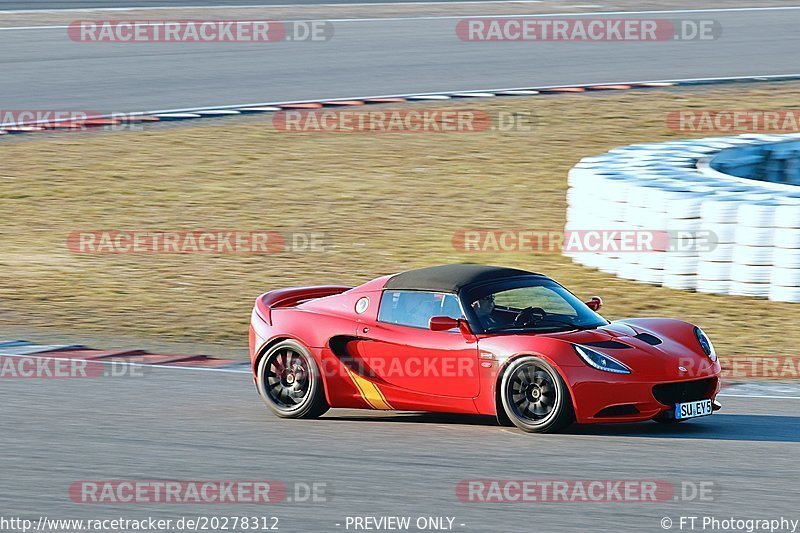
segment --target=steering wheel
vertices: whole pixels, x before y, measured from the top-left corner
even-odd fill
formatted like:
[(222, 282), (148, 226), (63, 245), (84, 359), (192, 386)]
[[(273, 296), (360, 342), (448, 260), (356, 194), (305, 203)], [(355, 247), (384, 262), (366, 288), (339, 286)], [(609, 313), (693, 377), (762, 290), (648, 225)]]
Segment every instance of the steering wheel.
[(528, 324), (536, 319), (540, 319), (544, 318), (547, 313), (542, 308), (538, 307), (528, 307), (519, 312), (519, 313), (514, 320), (513, 325), (518, 327), (522, 327)]

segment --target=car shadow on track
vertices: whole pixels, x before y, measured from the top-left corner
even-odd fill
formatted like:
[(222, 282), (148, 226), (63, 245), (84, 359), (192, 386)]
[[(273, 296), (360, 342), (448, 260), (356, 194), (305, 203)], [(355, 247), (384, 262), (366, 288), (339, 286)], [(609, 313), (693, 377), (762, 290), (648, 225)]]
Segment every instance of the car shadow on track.
[(342, 414), (337, 414), (334, 410), (331, 414), (324, 416), (321, 420), (337, 421), (403, 423), (463, 425), (480, 426), (498, 426), (496, 418), (492, 416), (427, 412), (398, 412), (362, 411), (355, 414), (353, 410)]
[(702, 419), (667, 425), (650, 422), (616, 425), (575, 425), (567, 429), (565, 433), (577, 435), (610, 436), (722, 440), (741, 441), (800, 442), (800, 417), (789, 416), (739, 414), (716, 414), (712, 416)]
[[(661, 424), (654, 422), (645, 422), (622, 424), (573, 425), (561, 434), (619, 437), (670, 438), (714, 440), (785, 442), (800, 442), (800, 417), (767, 415), (741, 414), (716, 414), (711, 417), (674, 424)], [(390, 414), (369, 412), (363, 414), (354, 414), (350, 411), (339, 415), (334, 413), (326, 416), (320, 420), (333, 421), (433, 424), (498, 427), (496, 420), (493, 416), (466, 415), (435, 413), (394, 413)], [(525, 434), (515, 428), (508, 428), (510, 430)]]

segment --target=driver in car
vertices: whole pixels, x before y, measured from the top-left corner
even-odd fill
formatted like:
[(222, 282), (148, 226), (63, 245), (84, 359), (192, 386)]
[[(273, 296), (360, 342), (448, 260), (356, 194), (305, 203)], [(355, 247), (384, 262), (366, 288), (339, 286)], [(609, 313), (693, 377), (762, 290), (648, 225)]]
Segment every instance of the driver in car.
[(490, 294), (472, 303), (472, 307), (484, 328), (488, 330), (504, 324), (495, 314), (495, 301), (494, 294)]

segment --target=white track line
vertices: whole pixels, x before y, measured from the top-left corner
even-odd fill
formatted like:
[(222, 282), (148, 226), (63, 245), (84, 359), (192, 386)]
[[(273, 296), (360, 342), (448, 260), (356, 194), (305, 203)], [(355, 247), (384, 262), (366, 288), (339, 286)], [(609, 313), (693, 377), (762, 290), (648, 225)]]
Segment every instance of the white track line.
[(719, 393), (718, 397), (746, 398), (772, 399), (785, 399), (800, 400), (800, 397), (796, 396), (765, 395), (751, 394), (727, 394)]
[[(207, 5), (197, 6), (145, 6), (120, 8), (108, 7), (84, 8), (47, 9), (35, 10), (0, 10), (0, 14), (27, 14), (50, 13), (86, 12), (104, 11), (119, 12), (147, 10), (171, 10), (194, 9), (243, 9), (266, 8), (295, 8), (318, 7), (358, 7), (381, 6), (428, 5), (490, 4), (530, 4), (541, 3), (545, 0), (455, 0), (451, 1), (441, 0), (433, 0), (428, 2), (424, 1), (416, 1), (340, 3), (277, 4), (228, 5), (211, 6)], [(577, 5), (566, 7), (585, 8), (592, 8), (603, 7), (599, 5)]]
[[(0, 14), (26, 14), (72, 12), (112, 11), (117, 12), (140, 10), (169, 10), (192, 9), (243, 9), (266, 8), (333, 7), (346, 7), (422, 5), (479, 4), (531, 3), (541, 3), (543, 0), (469, 0), (435, 1), (386, 2), (336, 3), (302, 4), (280, 4), (197, 6), (165, 6), (159, 7), (149, 6), (118, 8), (75, 8), (40, 10), (0, 10)], [(724, 12), (774, 11), (798, 9), (800, 6), (769, 6), (765, 7), (706, 8), (661, 10), (602, 11), (587, 13), (606, 15), (644, 14), (697, 13)], [(586, 13), (567, 12), (532, 15), (530, 16), (580, 16)], [(569, 7), (582, 8), (590, 8), (603, 7), (600, 5), (576, 5)]]
[[(167, 109), (144, 111), (130, 111), (125, 113), (133, 115), (149, 115), (171, 113), (186, 113), (210, 110), (234, 109), (252, 107), (268, 107), (302, 103), (312, 103), (326, 101), (349, 100), (362, 100), (380, 98), (392, 98), (401, 97), (406, 98), (414, 96), (449, 94), (471, 92), (489, 92), (500, 93), (509, 91), (530, 90), (543, 90), (567, 87), (587, 87), (611, 85), (633, 85), (653, 83), (664, 83), (719, 82), (749, 80), (778, 81), (782, 80), (793, 81), (800, 78), (800, 73), (788, 74), (755, 75), (708, 78), (692, 78), (602, 82), (583, 84), (566, 84), (542, 86), (530, 86), (466, 90), (449, 90), (421, 93), (400, 93), (376, 95), (310, 99), (235, 104), (188, 108)], [(85, 118), (111, 118), (113, 114), (93, 115)], [(40, 120), (33, 122), (27, 122), (23, 125), (32, 125), (48, 121)]]
[[(118, 8), (110, 7), (82, 8), (47, 9), (37, 10), (0, 10), (0, 14), (27, 14), (50, 13), (86, 12), (104, 11), (119, 12), (145, 10), (170, 10), (193, 9), (243, 9), (266, 8), (287, 8), (318, 7), (339, 7), (390, 6), (415, 5), (483, 4), (517, 4), (540, 3), (544, 0), (467, 0), (439, 1), (435, 0), (428, 2), (423, 1), (397, 2), (387, 2), (337, 3), (291, 4), (220, 5), (186, 6), (145, 6)], [(572, 6), (577, 8), (596, 7), (601, 6)]]
[(231, 109), (247, 107), (277, 106), (286, 104), (303, 103), (337, 100), (361, 100), (377, 98), (407, 97), (420, 95), (447, 94), (469, 92), (499, 92), (530, 89), (543, 90), (566, 87), (585, 87), (615, 85), (632, 85), (652, 83), (679, 83), (747, 80), (755, 78), (762, 78), (767, 81), (785, 78), (800, 78), (800, 73), (792, 74), (736, 76), (729, 77), (670, 79), (631, 81), (602, 82), (586, 84), (567, 84), (544, 86), (533, 86), (487, 89), (478, 89), (466, 91), (462, 89), (458, 90), (447, 90), (424, 93), (406, 93), (348, 97), (342, 97), (323, 99), (312, 99), (300, 101), (290, 101), (255, 103), (193, 108), (147, 111), (140, 114), (171, 113), (188, 112), (215, 109)]
[[(740, 12), (783, 11), (800, 10), (800, 6), (785, 6), (781, 7), (724, 8), (712, 9), (679, 10), (627, 11), (614, 11), (575, 13), (521, 14), (495, 14), (422, 16), (367, 18), (289, 19), (280, 19), (285, 22), (296, 21), (322, 21), (342, 23), (350, 23), (390, 21), (427, 20), (451, 20), (469, 18), (531, 18), (554, 17), (581, 17), (603, 15), (656, 15), (690, 13), (717, 13)], [(0, 31), (31, 30), (68, 29), (69, 25), (46, 25), (38, 26), (0, 27)], [(255, 19), (251, 20), (241, 20), (238, 22), (249, 22), (260, 21), (264, 19)], [(153, 22), (152, 25), (164, 24), (162, 22)]]

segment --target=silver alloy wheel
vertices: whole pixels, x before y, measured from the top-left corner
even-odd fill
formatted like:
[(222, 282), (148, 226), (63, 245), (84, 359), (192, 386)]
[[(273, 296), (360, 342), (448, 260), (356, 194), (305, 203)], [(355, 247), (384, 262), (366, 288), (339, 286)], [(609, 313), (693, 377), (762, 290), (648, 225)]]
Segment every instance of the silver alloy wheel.
[(558, 390), (554, 383), (554, 379), (547, 370), (534, 363), (530, 362), (515, 368), (513, 373), (510, 377), (507, 392), (514, 414), (533, 424), (540, 424), (545, 422), (553, 415), (558, 399)]
[(288, 347), (283, 347), (268, 354), (263, 377), (265, 393), (279, 410), (289, 412), (302, 408), (310, 396), (309, 394), (314, 378), (305, 355)]

